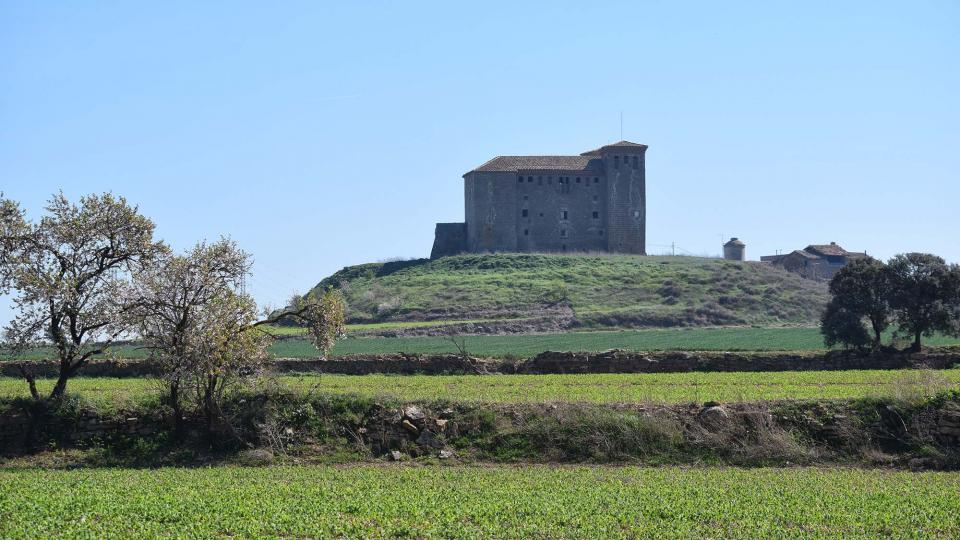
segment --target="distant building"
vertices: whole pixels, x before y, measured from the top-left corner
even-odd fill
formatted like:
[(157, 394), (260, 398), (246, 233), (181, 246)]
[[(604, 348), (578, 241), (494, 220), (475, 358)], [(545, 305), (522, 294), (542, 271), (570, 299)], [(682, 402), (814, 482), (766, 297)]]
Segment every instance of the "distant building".
[(835, 242), (825, 245), (810, 245), (802, 250), (796, 250), (787, 254), (762, 256), (760, 261), (782, 267), (789, 271), (797, 273), (807, 278), (825, 280), (832, 278), (835, 273), (853, 260), (869, 257), (865, 252), (848, 252)]
[(575, 156), (502, 156), (494, 158), (463, 175), (465, 191), (465, 223), (438, 223), (431, 258), (466, 252), (579, 252), (602, 251), (645, 254), (645, 220), (646, 216), (645, 161), (647, 146), (624, 140)]
[(730, 260), (743, 261), (745, 260), (745, 244), (737, 238), (733, 237), (723, 245), (723, 253), (724, 259)]

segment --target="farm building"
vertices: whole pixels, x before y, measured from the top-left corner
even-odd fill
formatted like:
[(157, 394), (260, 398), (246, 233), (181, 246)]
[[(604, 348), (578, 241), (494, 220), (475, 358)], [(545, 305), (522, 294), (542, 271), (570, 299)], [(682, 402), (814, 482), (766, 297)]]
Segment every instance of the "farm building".
[(464, 252), (579, 252), (600, 251), (645, 254), (646, 193), (645, 188), (645, 153), (648, 146), (623, 140), (576, 156), (499, 156), (464, 174), (465, 202), (465, 222), (437, 224), (432, 258)]
[(865, 252), (849, 252), (834, 242), (822, 245), (810, 245), (802, 250), (796, 250), (786, 254), (762, 256), (760, 261), (783, 267), (789, 271), (797, 273), (807, 278), (828, 280), (839, 270), (853, 260), (868, 257)]

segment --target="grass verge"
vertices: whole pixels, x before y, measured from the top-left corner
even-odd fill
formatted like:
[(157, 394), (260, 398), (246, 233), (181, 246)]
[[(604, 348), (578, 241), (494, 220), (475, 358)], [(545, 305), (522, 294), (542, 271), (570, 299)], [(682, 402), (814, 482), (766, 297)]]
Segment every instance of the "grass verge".
[[(850, 399), (891, 397), (904, 398), (916, 395), (931, 395), (937, 392), (960, 387), (960, 369), (943, 370), (851, 370), (847, 371), (658, 373), (648, 374), (491, 375), (416, 375), (410, 376), (374, 375), (294, 375), (277, 377), (280, 383), (296, 392), (318, 392), (339, 395), (357, 395), (369, 398), (390, 398), (404, 401), (427, 400), (491, 403), (533, 403), (556, 402), (621, 404), (638, 403), (701, 403), (709, 401), (752, 401), (796, 399), (811, 400)], [(162, 386), (152, 379), (116, 378), (80, 378), (71, 380), (68, 391), (102, 407), (122, 408), (159, 395)], [(28, 396), (26, 382), (15, 378), (0, 378), (0, 403)], [(52, 388), (55, 381), (45, 378), (37, 382), (42, 393)]]

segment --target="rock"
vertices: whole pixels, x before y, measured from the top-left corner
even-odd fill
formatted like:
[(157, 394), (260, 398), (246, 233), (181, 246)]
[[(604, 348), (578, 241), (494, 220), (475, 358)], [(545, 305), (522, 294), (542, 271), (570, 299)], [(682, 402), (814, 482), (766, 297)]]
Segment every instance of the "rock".
[(420, 430), (413, 423), (406, 419), (404, 419), (401, 424), (406, 430), (413, 434), (418, 434)]
[(239, 462), (244, 465), (251, 466), (257, 466), (268, 465), (274, 462), (274, 455), (270, 450), (263, 448), (258, 448), (256, 449), (245, 450), (239, 453), (237, 457)]
[(290, 427), (288, 427), (284, 429), (284, 435), (288, 436), (292, 436), (294, 434), (294, 430)]
[(699, 413), (699, 417), (706, 423), (717, 425), (722, 423), (729, 419), (729, 413), (725, 408), (719, 405), (713, 405), (705, 408)]
[(416, 422), (424, 420), (426, 415), (418, 406), (414, 405), (409, 405), (403, 408), (403, 412), (404, 416), (412, 422)]
[(389, 455), (392, 461), (401, 461), (404, 457), (403, 453), (400, 452), (396, 450), (394, 450), (389, 452)]
[(439, 451), (438, 457), (441, 459), (448, 459), (453, 457), (455, 453), (451, 450), (447, 449), (443, 449)]
[(441, 448), (443, 445), (435, 436), (430, 430), (424, 430), (416, 440), (417, 445), (439, 448)]
[(437, 419), (436, 422), (437, 427), (442, 431), (443, 430), (444, 430), (448, 422), (448, 420), (444, 419)]

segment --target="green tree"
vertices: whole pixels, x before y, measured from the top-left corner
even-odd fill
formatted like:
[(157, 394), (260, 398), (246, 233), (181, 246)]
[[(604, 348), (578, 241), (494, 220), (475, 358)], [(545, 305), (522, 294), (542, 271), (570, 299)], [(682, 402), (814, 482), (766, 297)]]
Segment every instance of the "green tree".
[(861, 349), (871, 342), (871, 338), (863, 323), (862, 316), (849, 310), (834, 298), (828, 304), (821, 318), (821, 332), (824, 337), (825, 344), (829, 347), (841, 344), (847, 348), (856, 348)]
[(834, 313), (823, 320), (832, 323), (840, 323), (841, 328), (852, 331), (853, 320), (847, 320), (849, 317), (858, 321), (867, 320), (872, 332), (872, 344), (875, 349), (881, 346), (882, 333), (891, 325), (892, 311), (889, 303), (891, 292), (890, 276), (887, 267), (883, 262), (870, 258), (864, 258), (852, 262), (836, 273), (829, 283), (829, 289), (832, 296), (831, 303), (835, 304)]
[(898, 326), (901, 331), (914, 338), (912, 350), (920, 351), (922, 337), (931, 335), (937, 332), (951, 333), (956, 331), (956, 318), (953, 304), (955, 275), (942, 258), (930, 254), (916, 253), (900, 254), (889, 261), (888, 266), (891, 290), (890, 305), (896, 315)]

